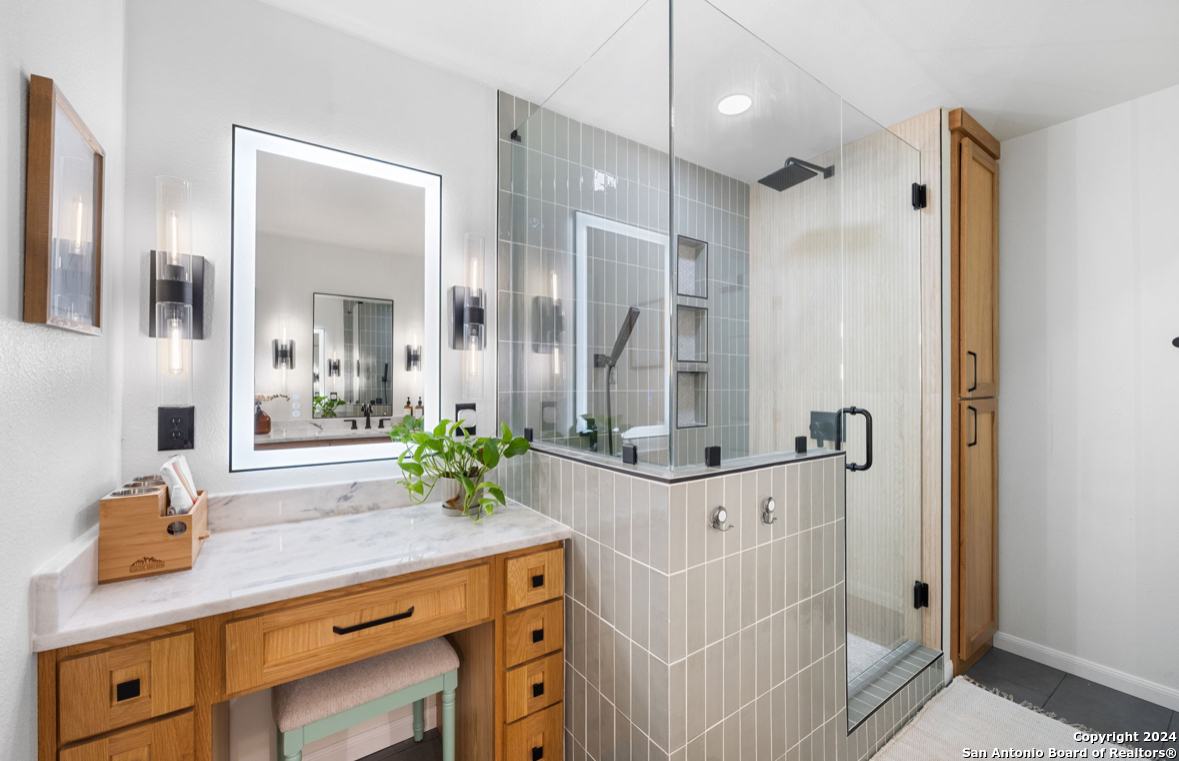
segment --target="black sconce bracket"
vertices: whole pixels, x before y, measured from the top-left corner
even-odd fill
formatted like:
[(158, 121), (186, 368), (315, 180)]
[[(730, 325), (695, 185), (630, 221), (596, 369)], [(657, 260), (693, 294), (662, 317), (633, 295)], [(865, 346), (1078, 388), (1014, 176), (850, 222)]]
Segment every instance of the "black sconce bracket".
[(191, 255), (191, 283), (172, 280), (159, 280), (157, 274), (157, 256), (154, 250), (150, 254), (149, 289), (149, 337), (158, 337), (156, 322), (156, 304), (161, 301), (171, 301), (190, 304), (193, 312), (192, 335), (193, 340), (200, 340), (205, 338), (204, 321), (206, 259), (199, 256)]

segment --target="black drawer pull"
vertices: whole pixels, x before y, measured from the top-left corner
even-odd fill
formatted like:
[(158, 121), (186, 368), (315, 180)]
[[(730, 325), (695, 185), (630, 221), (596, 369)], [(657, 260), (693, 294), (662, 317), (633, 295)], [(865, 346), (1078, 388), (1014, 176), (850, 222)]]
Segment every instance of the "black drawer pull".
[(533, 697), (536, 698), (544, 695), (545, 690), (543, 682), (532, 685), (532, 689)]
[(541, 643), (544, 639), (544, 628), (532, 630), (532, 643)]
[(139, 678), (120, 683), (116, 685), (116, 702), (121, 702), (138, 697), (141, 695), (141, 684)]
[(544, 755), (543, 751), (543, 747), (532, 747), (532, 761), (543, 761)]
[(967, 446), (972, 447), (976, 446), (978, 442), (978, 410), (973, 406), (968, 406), (968, 410), (972, 413), (973, 427), (973, 437)]
[(972, 385), (966, 390), (969, 392), (975, 391), (978, 387), (978, 354), (972, 351), (967, 351), (967, 355), (973, 358), (973, 376)]
[(414, 608), (412, 605), (407, 611), (387, 617), (347, 627), (333, 626), (333, 632), (338, 635), (342, 635), (409, 618), (414, 614)]
[(544, 586), (544, 574), (532, 575), (531, 582), (533, 588), (539, 588)]

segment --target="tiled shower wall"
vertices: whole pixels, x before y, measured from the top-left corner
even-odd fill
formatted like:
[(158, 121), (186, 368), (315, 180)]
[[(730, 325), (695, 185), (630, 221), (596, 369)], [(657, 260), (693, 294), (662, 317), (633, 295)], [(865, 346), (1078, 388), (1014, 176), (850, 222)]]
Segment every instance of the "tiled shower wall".
[[(574, 403), (575, 219), (580, 212), (666, 235), (670, 225), (668, 154), (501, 92), (499, 96), (498, 282), (499, 286), (499, 417), (518, 431), (530, 426), (538, 440), (580, 448), (589, 447), (589, 438), (577, 437)], [(709, 243), (708, 299), (678, 298), (678, 302), (708, 309), (709, 358), (705, 364), (679, 363), (667, 353), (666, 299), (669, 266), (675, 252), (621, 233), (595, 233), (588, 239), (588, 347), (580, 347), (591, 364), (587, 403), (591, 414), (605, 416), (604, 370), (592, 369), (592, 355), (610, 352), (628, 306), (637, 306), (642, 311), (626, 353), (616, 370), (612, 412), (622, 416), (621, 428), (666, 424), (667, 378), (676, 379), (675, 370), (707, 372), (708, 427), (677, 430), (671, 422), (681, 456), (676, 464), (700, 463), (705, 445), (722, 444), (726, 459), (748, 453), (748, 303), (749, 189), (746, 184), (686, 161), (676, 161), (678, 231)], [(552, 274), (556, 273), (565, 329), (555, 359), (551, 346), (537, 340), (538, 304), (552, 297)], [(667, 465), (667, 438), (655, 435), (639, 443), (642, 460)]]
[[(919, 675), (849, 736), (847, 732), (844, 609), (844, 456), (838, 456), (670, 485), (534, 451), (497, 473), (512, 497), (573, 528), (574, 537), (567, 545), (566, 646), (566, 759), (601, 761), (793, 761), (862, 759), (871, 754), (941, 685), (941, 660)], [(717, 504), (728, 507), (732, 530), (722, 533), (708, 526), (707, 516)], [(779, 506), (777, 522), (767, 526), (759, 517), (762, 498), (772, 495)]]

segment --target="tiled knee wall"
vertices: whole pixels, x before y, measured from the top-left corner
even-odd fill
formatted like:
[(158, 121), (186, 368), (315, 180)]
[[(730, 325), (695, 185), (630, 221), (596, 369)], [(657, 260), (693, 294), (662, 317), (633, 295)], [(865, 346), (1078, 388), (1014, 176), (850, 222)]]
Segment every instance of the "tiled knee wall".
[[(567, 553), (566, 640), (566, 757), (575, 761), (811, 761), (857, 761), (870, 755), (941, 685), (941, 660), (922, 673), (848, 737), (847, 733), (844, 604), (844, 456), (838, 456), (670, 485), (535, 452), (498, 474), (512, 497), (574, 529)], [(733, 529), (723, 533), (708, 526), (708, 516), (716, 505), (726, 506)], [(761, 521), (761, 505), (767, 495), (776, 499), (778, 520), (771, 525)]]

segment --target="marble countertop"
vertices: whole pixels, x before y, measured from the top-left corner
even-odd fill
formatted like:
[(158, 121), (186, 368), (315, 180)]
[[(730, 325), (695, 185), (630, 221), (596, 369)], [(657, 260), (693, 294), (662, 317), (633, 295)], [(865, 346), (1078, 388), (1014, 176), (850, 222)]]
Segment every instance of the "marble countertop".
[(388, 421), (385, 428), (379, 428), (379, 420), (374, 416), (371, 429), (365, 429), (363, 418), (358, 421), (357, 430), (352, 430), (347, 422), (335, 421), (324, 423), (321, 429), (308, 422), (300, 421), (273, 422), (270, 434), (255, 434), (255, 443), (275, 443), (383, 437), (387, 439), (394, 423)]
[[(569, 528), (514, 502), (479, 523), (443, 515), (437, 503), (214, 533), (206, 542), (193, 570), (103, 585), (80, 592), (61, 580), (76, 574), (50, 564), (32, 577), (33, 613), (31, 648), (38, 652), (96, 640), (413, 572), (569, 538)], [(70, 563), (96, 563), (97, 552), (87, 541), (97, 540), (95, 531), (67, 553)], [(57, 618), (58, 596), (83, 597), (75, 610)]]

